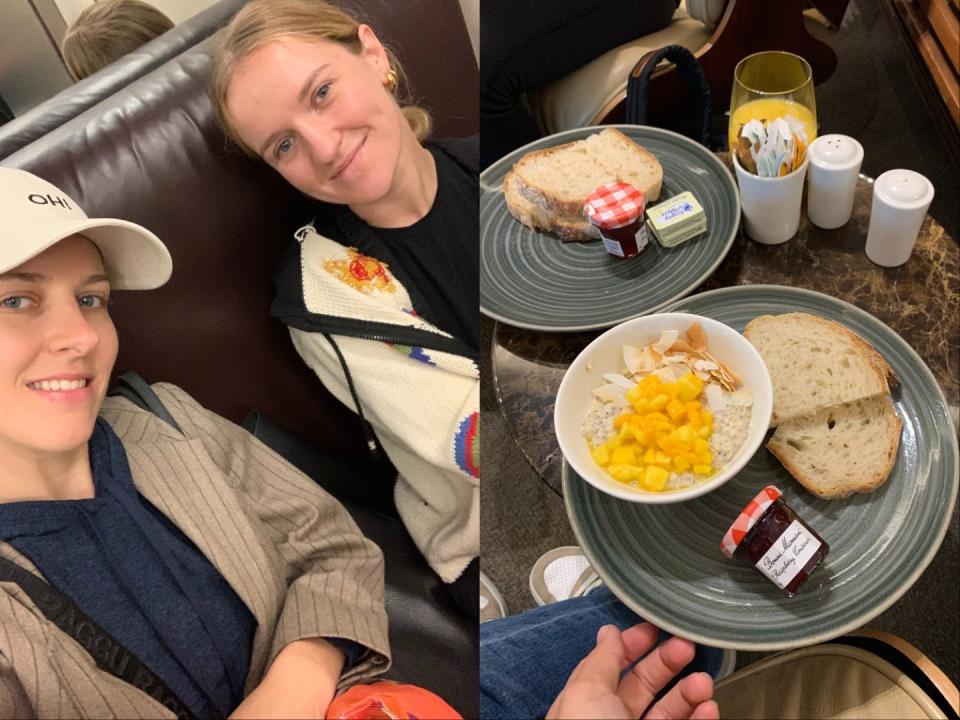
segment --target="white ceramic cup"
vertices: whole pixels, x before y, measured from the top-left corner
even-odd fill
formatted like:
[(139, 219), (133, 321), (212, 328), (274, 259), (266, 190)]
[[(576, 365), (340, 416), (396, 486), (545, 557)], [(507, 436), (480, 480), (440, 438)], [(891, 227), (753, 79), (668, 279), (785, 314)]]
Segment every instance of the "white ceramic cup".
[(803, 194), (804, 179), (809, 162), (808, 154), (801, 167), (788, 175), (774, 178), (760, 177), (742, 168), (734, 152), (732, 158), (738, 181), (746, 233), (749, 237), (763, 244), (780, 244), (792, 238), (798, 232)]
[(909, 259), (916, 241), (916, 237), (934, 196), (933, 184), (920, 173), (904, 169), (894, 169), (881, 174), (874, 182), (871, 214), (865, 249), (866, 254), (871, 261), (885, 267), (893, 267), (901, 265)]
[(808, 172), (807, 216), (812, 224), (825, 229), (836, 229), (847, 223), (851, 216), (859, 174), (864, 154), (862, 145), (852, 137), (836, 134), (829, 134), (816, 138), (807, 150), (810, 161)]

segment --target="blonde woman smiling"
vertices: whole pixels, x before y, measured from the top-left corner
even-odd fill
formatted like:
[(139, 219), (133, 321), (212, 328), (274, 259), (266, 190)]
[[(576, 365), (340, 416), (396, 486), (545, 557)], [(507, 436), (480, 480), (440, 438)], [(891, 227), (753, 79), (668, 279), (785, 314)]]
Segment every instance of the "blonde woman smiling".
[(276, 274), (277, 293), (271, 313), (288, 326), (296, 349), (330, 391), (369, 422), (371, 446), (381, 446), (399, 472), (395, 493), (396, 509), (430, 566), (449, 584), (463, 614), (477, 616), (476, 559), (479, 552), (478, 313), (478, 196), (476, 139), (427, 142), (430, 124), (428, 113), (401, 101), (402, 69), (371, 28), (329, 4), (312, 0), (251, 0), (222, 32), (211, 66), (211, 98), (225, 131), (243, 150), (269, 164), (305, 196), (295, 226), (300, 228)]

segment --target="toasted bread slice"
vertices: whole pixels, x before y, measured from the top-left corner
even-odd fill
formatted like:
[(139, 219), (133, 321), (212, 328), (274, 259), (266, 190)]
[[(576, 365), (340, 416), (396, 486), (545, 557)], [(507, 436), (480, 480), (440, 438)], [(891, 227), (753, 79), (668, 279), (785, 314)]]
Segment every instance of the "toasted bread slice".
[(618, 130), (608, 128), (577, 141), (528, 153), (514, 165), (513, 171), (523, 182), (523, 194), (531, 203), (550, 215), (557, 215), (568, 218), (580, 216), (585, 198), (602, 184), (614, 182), (627, 182), (642, 191), (648, 204), (659, 198), (663, 177), (663, 169), (654, 155)]
[(517, 220), (532, 230), (539, 230), (555, 233), (563, 242), (583, 242), (599, 238), (599, 231), (582, 216), (564, 216), (550, 213), (528, 200), (523, 191), (523, 183), (514, 172), (510, 172), (504, 177), (503, 190), (508, 209)]
[(856, 493), (868, 493), (880, 487), (890, 474), (896, 459), (900, 438), (902, 423), (888, 395), (882, 394), (822, 409), (782, 422), (766, 446), (796, 479), (813, 494), (823, 498), (841, 498)]
[(841, 324), (807, 313), (790, 313), (785, 315), (756, 317), (747, 326), (743, 334), (759, 351), (771, 376), (774, 397), (771, 425), (776, 426), (788, 419), (813, 412), (819, 409), (874, 396), (888, 394), (893, 373), (886, 361), (867, 342)]

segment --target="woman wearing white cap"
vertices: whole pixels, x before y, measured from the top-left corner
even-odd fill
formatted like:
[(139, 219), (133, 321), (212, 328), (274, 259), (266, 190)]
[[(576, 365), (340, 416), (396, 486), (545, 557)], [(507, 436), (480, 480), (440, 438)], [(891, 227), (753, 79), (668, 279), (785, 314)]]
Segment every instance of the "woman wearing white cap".
[(290, 247), (275, 275), (277, 291), (270, 313), (289, 328), (295, 348), (327, 388), (368, 423), (370, 445), (382, 447), (399, 473), (394, 494), (398, 514), (431, 567), (448, 584), (462, 613), (476, 618), (479, 541), (479, 312), (477, 139), (429, 140), (430, 115), (404, 98), (403, 72), (396, 58), (370, 28), (336, 6), (319, 0), (250, 0), (222, 31), (211, 61), (211, 98), (224, 130), (240, 148), (270, 165), (305, 196), (291, 227)]
[(203, 408), (178, 387), (153, 386), (180, 429), (121, 398), (105, 398), (119, 342), (107, 308), (111, 289), (149, 289), (165, 283), (171, 272), (171, 258), (160, 240), (147, 230), (122, 220), (91, 219), (61, 190), (24, 170), (0, 169), (0, 461), (0, 717), (323, 717), (336, 689), (381, 672), (389, 665), (381, 556), (336, 501), (243, 430)]

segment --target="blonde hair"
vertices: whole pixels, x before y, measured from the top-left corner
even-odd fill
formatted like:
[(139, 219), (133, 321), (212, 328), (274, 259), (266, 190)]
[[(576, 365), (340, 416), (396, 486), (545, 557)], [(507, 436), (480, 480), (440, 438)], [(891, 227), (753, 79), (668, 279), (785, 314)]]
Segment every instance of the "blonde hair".
[(75, 80), (83, 79), (174, 27), (174, 23), (164, 14), (152, 6), (140, 0), (101, 0), (83, 10), (67, 31), (61, 45), (62, 56), (69, 71)]
[[(257, 152), (245, 144), (230, 119), (226, 109), (226, 98), (229, 85), (238, 62), (262, 45), (279, 38), (293, 38), (307, 40), (324, 40), (336, 42), (357, 54), (362, 50), (358, 35), (359, 21), (344, 11), (321, 0), (252, 0), (242, 8), (219, 34), (211, 62), (210, 77), (210, 95), (217, 118), (226, 135), (248, 154), (258, 156)], [(431, 119), (428, 111), (411, 103), (409, 99), (405, 74), (396, 56), (389, 48), (385, 48), (390, 66), (398, 77), (396, 96), (401, 111), (419, 141), (427, 139), (431, 128)]]

